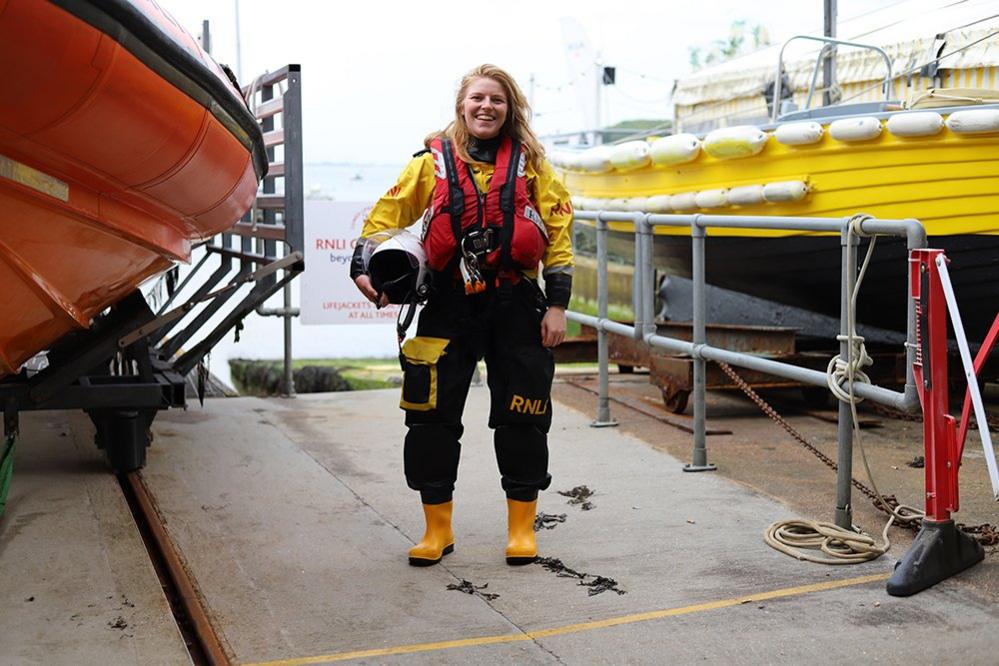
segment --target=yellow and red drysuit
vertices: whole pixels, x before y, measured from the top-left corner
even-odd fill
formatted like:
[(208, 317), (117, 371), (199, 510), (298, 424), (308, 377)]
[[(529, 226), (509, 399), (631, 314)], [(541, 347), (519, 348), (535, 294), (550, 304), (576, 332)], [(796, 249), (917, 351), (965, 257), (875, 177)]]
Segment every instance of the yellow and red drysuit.
[[(567, 307), (570, 295), (573, 258), (571, 234), (572, 212), (569, 196), (546, 160), (538, 170), (520, 161), (518, 189), (525, 188), (533, 209), (532, 221), (539, 214), (548, 240), (541, 255), (547, 297), (536, 283), (537, 267), (487, 266), (485, 273), (486, 291), (467, 295), (456, 265), (461, 255), (433, 274), (430, 295), (420, 315), (415, 338), (405, 341), (400, 358), (404, 372), (401, 406), (406, 410), (407, 433), (404, 449), (405, 476), (410, 487), (420, 492), (423, 504), (440, 504), (451, 500), (458, 469), (463, 410), (476, 363), (485, 358), (491, 398), (489, 421), (504, 489), (508, 498), (525, 502), (536, 499), (538, 491), (549, 487), (547, 435), (551, 422), (550, 392), (554, 369), (553, 353), (541, 343), (541, 321), (549, 305)], [(403, 170), (397, 182), (375, 205), (365, 221), (362, 238), (380, 231), (409, 227), (426, 212), (423, 237), (427, 236), (426, 225), (451, 225), (447, 214), (441, 214), (441, 189), (447, 187), (446, 166), (437, 150), (418, 153)], [(451, 163), (474, 178), (473, 197), (465, 197), (465, 209), (473, 212), (501, 189), (490, 185), (499, 153), (501, 168), (516, 169), (506, 158), (510, 140), (499, 137), (485, 141), (473, 140), (468, 152), (476, 162), (465, 165), (455, 154)], [(354, 278), (364, 270), (356, 252), (350, 275)], [(494, 246), (490, 254), (496, 258), (503, 253)]]

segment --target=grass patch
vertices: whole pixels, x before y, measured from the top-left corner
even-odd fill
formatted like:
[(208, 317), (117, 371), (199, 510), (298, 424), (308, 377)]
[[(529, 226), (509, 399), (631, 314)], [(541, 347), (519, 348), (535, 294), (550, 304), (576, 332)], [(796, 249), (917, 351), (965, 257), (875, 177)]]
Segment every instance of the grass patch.
[[(401, 371), (397, 358), (337, 358), (315, 359), (311, 358), (293, 359), (292, 366), (295, 371), (308, 366), (315, 367), (332, 367), (349, 385), (349, 390), (372, 390), (398, 387), (401, 383)], [(278, 368), (283, 368), (283, 360), (266, 359), (256, 362)]]
[[(570, 302), (569, 309), (576, 312), (592, 316), (597, 316), (598, 312), (598, 305), (595, 300), (587, 299), (581, 297), (573, 296)], [(634, 321), (634, 313), (633, 308), (629, 305), (622, 305), (612, 303), (608, 305), (608, 318), (618, 321)], [(568, 337), (580, 336), (581, 326), (578, 322), (568, 321), (566, 334)]]

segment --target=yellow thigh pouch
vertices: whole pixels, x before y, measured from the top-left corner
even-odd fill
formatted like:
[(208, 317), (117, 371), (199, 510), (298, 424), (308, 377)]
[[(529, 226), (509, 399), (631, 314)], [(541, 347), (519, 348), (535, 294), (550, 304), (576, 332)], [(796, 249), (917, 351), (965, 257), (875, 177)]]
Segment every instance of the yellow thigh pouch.
[(407, 340), (403, 345), (401, 357), (404, 373), (400, 407), (407, 410), (428, 411), (436, 408), (438, 393), (438, 362), (450, 341), (443, 338), (418, 336)]

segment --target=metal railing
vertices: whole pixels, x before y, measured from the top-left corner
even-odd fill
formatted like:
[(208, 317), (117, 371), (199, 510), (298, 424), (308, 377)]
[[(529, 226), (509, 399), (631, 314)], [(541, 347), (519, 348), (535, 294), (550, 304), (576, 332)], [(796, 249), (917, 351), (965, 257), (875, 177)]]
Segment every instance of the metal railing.
[[(705, 244), (708, 228), (784, 230), (840, 233), (842, 253), (841, 292), (840, 360), (848, 362), (848, 311), (857, 273), (856, 234), (904, 237), (909, 251), (926, 247), (925, 229), (917, 220), (877, 220), (865, 216), (853, 218), (818, 218), (660, 214), (578, 211), (574, 218), (597, 222), (598, 317), (569, 311), (569, 319), (598, 330), (599, 386), (598, 413), (593, 425), (610, 425), (607, 333), (630, 336), (646, 345), (693, 357), (693, 401), (694, 435), (692, 462), (684, 467), (688, 472), (715, 469), (708, 463), (705, 439), (706, 398), (705, 365), (711, 360), (762, 372), (810, 385), (828, 387), (826, 373), (795, 365), (706, 345), (705, 296)], [(653, 237), (656, 226), (685, 227), (691, 230), (693, 295), (693, 342), (657, 335), (654, 320), (654, 292)], [(635, 269), (633, 284), (634, 326), (607, 319), (607, 238), (609, 222), (630, 223), (634, 229)], [(853, 386), (855, 396), (908, 412), (918, 411), (919, 402), (912, 371), (916, 340), (915, 304), (907, 297), (906, 382), (902, 392), (860, 382)], [(847, 529), (852, 526), (851, 491), (853, 434), (850, 405), (840, 401), (838, 417), (838, 464), (836, 524)]]
[(771, 121), (777, 123), (780, 114), (780, 110), (784, 51), (792, 41), (801, 39), (822, 42), (823, 46), (820, 50), (814, 67), (806, 104), (806, 109), (810, 107), (817, 80), (818, 73), (821, 68), (821, 64), (827, 53), (837, 45), (847, 46), (874, 51), (882, 56), (885, 62), (887, 69), (882, 85), (883, 94), (886, 102), (890, 98), (892, 74), (892, 60), (885, 51), (875, 45), (839, 40), (833, 38), (810, 35), (794, 35), (785, 42), (779, 52), (774, 87), (774, 100)]
[[(258, 226), (254, 209), (236, 228), (240, 233), (257, 237), (258, 246), (262, 240), (266, 253), (274, 254), (277, 241), (283, 241), (286, 254), (294, 252), (304, 253), (304, 205), (301, 88), (301, 74), (299, 65), (290, 65), (275, 72), (261, 76), (244, 90), (253, 111), (261, 123), (271, 169), (262, 184), (262, 194), (258, 199), (258, 207), (263, 208), (262, 224)], [(289, 397), (295, 394), (292, 361), (292, 318), (299, 315), (299, 308), (292, 308), (291, 285), (286, 283), (283, 289), (283, 307), (277, 308), (256, 307), (256, 313), (262, 316), (277, 316), (283, 318), (284, 352), (284, 395)], [(283, 196), (276, 194), (276, 178), (283, 178)], [(283, 160), (275, 163), (275, 153), (278, 146), (283, 146)], [(275, 118), (281, 118), (281, 127), (276, 129)], [(281, 92), (280, 96), (275, 95), (275, 89)]]

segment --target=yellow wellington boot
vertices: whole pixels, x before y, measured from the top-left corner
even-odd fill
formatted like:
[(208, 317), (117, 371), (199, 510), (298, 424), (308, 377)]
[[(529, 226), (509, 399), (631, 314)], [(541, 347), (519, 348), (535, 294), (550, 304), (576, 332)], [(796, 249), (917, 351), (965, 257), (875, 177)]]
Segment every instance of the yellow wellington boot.
[(509, 565), (522, 565), (534, 562), (537, 558), (537, 551), (534, 527), (536, 516), (536, 510), (537, 500), (526, 502), (507, 498), (509, 539), (506, 551), (506, 560)]
[(451, 526), (453, 502), (449, 501), (441, 504), (423, 504), (426, 522), (426, 530), (422, 540), (409, 551), (409, 564), (415, 566), (429, 566), (438, 563), (444, 555), (453, 552), (454, 546), (454, 535)]

